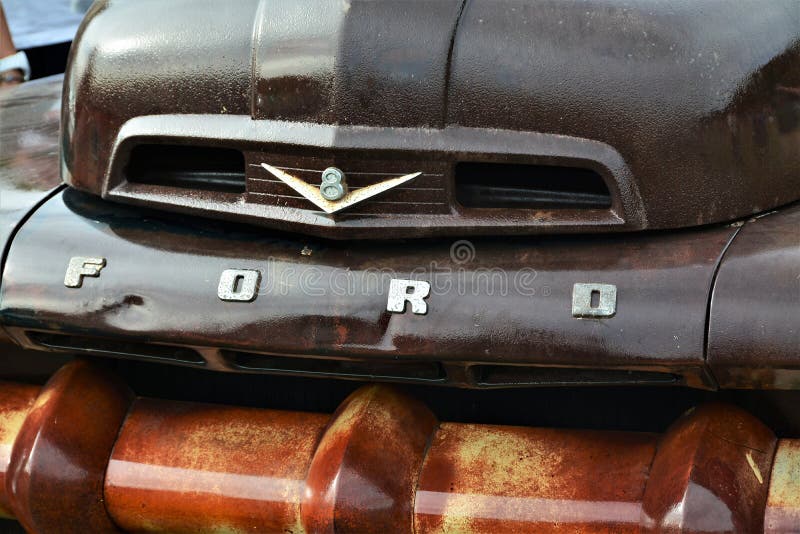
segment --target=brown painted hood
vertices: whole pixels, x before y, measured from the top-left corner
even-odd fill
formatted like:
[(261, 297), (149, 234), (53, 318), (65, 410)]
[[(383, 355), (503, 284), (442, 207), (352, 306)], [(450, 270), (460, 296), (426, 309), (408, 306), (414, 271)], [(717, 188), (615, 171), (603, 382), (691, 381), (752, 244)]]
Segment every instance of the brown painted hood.
[(433, 2), (265, 2), (257, 15), (258, 22), (255, 30), (252, 115), (255, 119), (266, 119), (377, 126), (442, 128), (445, 124), (447, 100), (447, 82), (451, 44), (463, 0), (442, 0)]
[[(599, 231), (683, 227), (745, 217), (800, 198), (800, 12), (794, 0), (735, 2), (704, 0), (690, 3), (555, 0), (527, 1), (345, 2), (148, 0), (96, 2), (74, 45), (64, 93), (62, 171), (68, 184), (112, 199), (338, 237), (402, 236)], [(455, 166), (464, 161), (589, 169), (600, 176), (610, 192), (609, 209), (473, 209), (458, 202)], [(231, 148), (244, 153), (243, 191), (218, 194), (130, 184), (124, 172), (133, 147), (144, 142)], [(271, 176), (259, 174), (262, 161), (313, 171), (301, 179), (318, 184), (318, 170), (331, 164), (371, 176), (421, 170), (423, 182), (404, 196), (396, 192), (356, 213), (329, 216), (280, 189), (260, 188)]]

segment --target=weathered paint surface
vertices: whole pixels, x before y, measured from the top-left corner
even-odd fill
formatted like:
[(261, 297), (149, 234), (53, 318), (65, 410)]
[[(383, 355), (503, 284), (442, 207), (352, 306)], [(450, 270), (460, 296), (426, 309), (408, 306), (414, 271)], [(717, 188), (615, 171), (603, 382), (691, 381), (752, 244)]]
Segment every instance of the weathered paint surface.
[(677, 532), (762, 532), (769, 474), (777, 440), (772, 431), (751, 415), (736, 407), (719, 404), (708, 404), (688, 412), (671, 426), (659, 441), (657, 453), (653, 461), (643, 502), (642, 531), (648, 533)]
[(641, 433), (603, 432), (450, 424), (443, 424), (432, 443), (421, 474), (415, 506), (417, 532), (582, 532), (600, 529), (617, 532), (637, 532), (641, 511), (641, 500), (658, 436)]
[(86, 361), (76, 360), (62, 367), (45, 385), (20, 428), (12, 448), (6, 479), (6, 489), (12, 511), (28, 532), (51, 532), (83, 534), (89, 532), (113, 533), (118, 530), (108, 516), (103, 497), (103, 482), (111, 451), (134, 395), (118, 377)]
[(66, 364), (42, 389), (0, 382), (0, 444), (11, 452), (0, 459), (5, 482), (1, 504), (31, 532), (225, 532), (395, 532), (536, 533), (755, 532), (793, 532), (800, 516), (800, 441), (783, 441), (771, 472), (776, 439), (771, 430), (740, 408), (713, 403), (689, 411), (661, 436), (652, 434), (441, 423), (424, 404), (393, 388), (381, 385), (363, 386), (344, 401), (333, 415), (199, 404), (136, 398), (118, 378), (85, 360)]
[(6, 475), (14, 442), (39, 392), (40, 387), (4, 382), (0, 382), (0, 517), (13, 517), (8, 501), (7, 494), (5, 490)]
[(139, 399), (135, 403), (116, 443), (106, 476), (105, 491), (106, 504), (115, 522), (125, 530), (180, 533), (211, 532), (300, 532), (299, 515), (307, 471), (315, 448), (329, 417), (325, 415)]
[(777, 447), (770, 480), (770, 485), (765, 515), (764, 533), (772, 534), (786, 534), (794, 532), (800, 532), (800, 440), (782, 440)]
[(307, 498), (303, 505), (303, 518), (306, 528), (312, 532), (411, 532), (413, 524), (413, 506), (416, 482), (428, 443), (437, 423), (435, 416), (421, 403), (391, 388), (374, 385), (359, 389), (346, 399), (334, 415), (315, 455), (307, 482)]

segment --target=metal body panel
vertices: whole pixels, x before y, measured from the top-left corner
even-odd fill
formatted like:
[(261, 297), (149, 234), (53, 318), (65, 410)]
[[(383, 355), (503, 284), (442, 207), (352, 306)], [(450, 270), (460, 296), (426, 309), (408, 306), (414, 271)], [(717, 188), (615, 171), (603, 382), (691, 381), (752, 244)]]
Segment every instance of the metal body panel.
[(800, 205), (791, 207), (748, 222), (734, 240), (722, 260), (716, 280), (711, 302), (708, 341), (708, 362), (721, 385), (728, 387), (800, 389)]
[[(644, 227), (639, 195), (626, 162), (612, 147), (597, 141), (533, 132), (482, 129), (451, 126), (439, 129), (336, 125), (267, 120), (256, 121), (244, 116), (182, 113), (140, 116), (123, 123), (110, 147), (112, 161), (98, 190), (108, 200), (261, 225), (334, 239), (373, 239), (377, 230), (383, 238), (479, 235), (502, 233), (509, 235), (526, 234), (535, 228), (541, 231), (556, 230), (565, 233), (633, 228)], [(487, 161), (555, 162), (589, 168), (603, 178), (613, 194), (609, 209), (571, 209), (547, 210), (465, 208), (455, 203), (454, 168), (464, 154)], [(134, 183), (125, 179), (125, 168), (133, 149), (143, 143), (234, 148), (244, 153), (246, 190), (242, 193), (206, 191), (155, 184)], [(403, 188), (391, 191), (351, 209), (331, 216), (284, 184), (265, 188), (274, 177), (261, 166), (265, 163), (302, 169), (304, 179), (318, 186), (323, 169), (334, 164), (363, 175), (362, 185), (378, 183), (387, 177), (422, 171), (422, 175)], [(88, 189), (70, 178), (66, 180), (80, 189)]]
[[(550, 1), (542, 2), (359, 2), (221, 2), (184, 0), (170, 2), (113, 0), (95, 3), (75, 41), (65, 87), (63, 113), (63, 177), (74, 187), (120, 200), (304, 231), (335, 238), (368, 238), (368, 228), (382, 228), (384, 237), (501, 233), (551, 233), (686, 227), (741, 218), (800, 198), (799, 153), (800, 15), (793, 0), (729, 2), (714, 0), (687, 3)], [(252, 119), (250, 143), (262, 143), (275, 121), (308, 132), (325, 125), (333, 132), (328, 146), (337, 147), (353, 128), (384, 128), (384, 145), (356, 146), (342, 154), (317, 154), (318, 142), (290, 144), (288, 154), (325, 159), (357, 162), (369, 167), (411, 131), (431, 140), (419, 150), (391, 156), (402, 161), (437, 151), (439, 134), (454, 126), (477, 131), (476, 140), (517, 132), (544, 136), (550, 144), (500, 162), (602, 169), (603, 159), (576, 160), (571, 145), (597, 143), (627, 164), (603, 176), (613, 194), (613, 210), (563, 210), (463, 209), (452, 196), (445, 198), (449, 212), (445, 217), (429, 213), (393, 213), (394, 225), (376, 217), (351, 215), (341, 222), (300, 205), (276, 214), (277, 201), (261, 202), (234, 199), (193, 190), (141, 188), (113, 193), (112, 151), (124, 126), (142, 116), (197, 115), (197, 130), (181, 142), (225, 146), (242, 142), (221, 131), (214, 133), (214, 115)], [(494, 155), (455, 151), (442, 154), (467, 161), (499, 161)], [(143, 135), (155, 140), (165, 133), (155, 121)], [(441, 194), (431, 192), (429, 202), (442, 202)]]
[(800, 11), (795, 3), (715, 0), (684, 3), (666, 2), (609, 2), (605, 0), (547, 0), (540, 2), (513, 0), (503, 2), (467, 1), (454, 43), (447, 122), (470, 126), (551, 132), (601, 141), (616, 149), (629, 164), (642, 198), (647, 227), (658, 228), (695, 225), (738, 218), (795, 200), (800, 192), (800, 106), (800, 70)]
[[(393, 361), (397, 366), (444, 365), (446, 376), (419, 375), (421, 381), (489, 387), (568, 383), (637, 383), (642, 376), (626, 371), (656, 372), (656, 382), (712, 387), (704, 367), (705, 316), (713, 275), (720, 255), (737, 229), (722, 227), (670, 234), (617, 237), (482, 240), (454, 242), (330, 242), (264, 232), (118, 206), (69, 189), (47, 203), (24, 225), (9, 254), (0, 303), (2, 321), (22, 344), (44, 348), (31, 340), (31, 332), (112, 338), (119, 341), (179, 345), (200, 352), (211, 369), (258, 371), (260, 358), (275, 354), (289, 367), (296, 358), (340, 358), (378, 364)], [(572, 315), (572, 291), (578, 282), (614, 284), (618, 291), (614, 317), (577, 318)], [(427, 315), (386, 312), (390, 279), (428, 281)], [(250, 302), (225, 302), (218, 297), (220, 278), (228, 268), (261, 271), (259, 294)], [(64, 277), (73, 256), (106, 262), (96, 278), (96, 264), (79, 288), (64, 286)], [(548, 375), (547, 367), (563, 369), (556, 379)], [(592, 371), (610, 371), (608, 376), (590, 378)]]

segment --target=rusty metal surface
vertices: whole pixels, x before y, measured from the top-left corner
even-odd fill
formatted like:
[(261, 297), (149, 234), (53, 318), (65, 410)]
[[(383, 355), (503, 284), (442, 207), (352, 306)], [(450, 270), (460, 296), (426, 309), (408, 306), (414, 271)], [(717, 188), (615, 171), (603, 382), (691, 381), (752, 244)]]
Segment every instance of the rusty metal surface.
[(690, 411), (672, 425), (660, 440), (650, 471), (646, 490), (643, 498), (642, 533), (762, 532), (770, 471), (777, 440), (772, 431), (744, 410), (721, 404), (709, 404)]
[[(679, 4), (596, 0), (403, 2), (245, 1), (226, 6), (209, 0), (96, 2), (75, 42), (65, 92), (63, 114), (64, 178), (75, 187), (124, 201), (296, 229), (335, 238), (372, 238), (371, 228), (383, 228), (383, 237), (481, 233), (606, 231), (682, 227), (731, 220), (797, 200), (800, 195), (798, 90), (800, 17), (794, 0), (746, 1), (706, 0)], [(280, 148), (278, 154), (316, 153), (320, 150), (345, 151), (344, 157), (368, 164), (383, 152), (401, 160), (510, 161), (603, 170), (616, 201), (613, 210), (467, 210), (446, 195), (450, 214), (396, 214), (388, 218), (368, 214), (337, 221), (306, 209), (251, 203), (244, 197), (154, 186), (115, 191), (110, 170), (111, 152), (123, 126), (140, 137), (257, 150)], [(473, 150), (475, 144), (494, 142), (502, 151)], [(189, 126), (175, 137), (170, 133), (180, 122)]]
[(787, 534), (800, 532), (800, 440), (780, 440), (775, 453), (770, 480), (770, 485), (766, 508), (764, 523), (764, 533), (769, 534)]
[(21, 427), (13, 445), (5, 481), (9, 502), (15, 516), (29, 532), (55, 533), (117, 532), (116, 527), (108, 516), (103, 500), (103, 481), (113, 445), (132, 399), (131, 391), (113, 375), (83, 361), (75, 361), (61, 368), (42, 389)]
[(327, 415), (138, 399), (133, 405), (115, 445), (105, 478), (105, 502), (115, 523), (127, 531), (186, 533), (218, 531), (231, 532), (300, 532), (300, 506), (303, 499), (306, 475), (318, 441), (329, 419)]
[(711, 403), (689, 412), (663, 434), (512, 427), (439, 422), (422, 403), (388, 386), (368, 385), (354, 392), (333, 415), (221, 406), (139, 398), (135, 402), (114, 376), (80, 360), (63, 367), (41, 391), (24, 421), (20, 421), (37, 388), (0, 382), (0, 409), (3, 441), (15, 440), (6, 486), (12, 510), (30, 532), (112, 532), (117, 526), (131, 532), (366, 532), (537, 532), (547, 533), (650, 532), (761, 532), (768, 488), (771, 494), (766, 514), (768, 532), (788, 532), (800, 497), (796, 477), (800, 456), (797, 442), (782, 442), (772, 478), (770, 472), (776, 440), (772, 432), (749, 414), (732, 406)]
[(792, 389), (800, 388), (800, 329), (798, 321), (798, 311), (800, 304), (800, 206), (796, 205), (748, 222), (734, 240), (722, 260), (714, 287), (709, 319), (708, 361), (719, 383), (724, 387)]
[(413, 532), (413, 507), (416, 483), (428, 443), (437, 425), (436, 417), (422, 403), (386, 387), (372, 385), (359, 389), (345, 400), (333, 416), (314, 456), (306, 483), (306, 498), (302, 506), (303, 524), (308, 532), (332, 533), (337, 532)]
[(13, 517), (8, 500), (6, 489), (6, 474), (8, 470), (13, 444), (40, 390), (39, 386), (17, 384), (8, 382), (0, 382), (0, 517)]
[(562, 533), (589, 532), (639, 533), (642, 498), (657, 438), (654, 434), (543, 429), (443, 423), (437, 432), (430, 446), (420, 475), (415, 503), (415, 530), (418, 534), (440, 532), (488, 533), (543, 532)]
[[(707, 305), (715, 264), (736, 228), (718, 227), (689, 232), (621, 237), (481, 240), (460, 244), (468, 255), (459, 258), (450, 242), (420, 242), (412, 249), (385, 242), (343, 243), (272, 234), (117, 206), (69, 189), (44, 204), (27, 222), (12, 245), (4, 275), (0, 317), (21, 343), (42, 349), (28, 338), (28, 330), (116, 339), (123, 357), (126, 342), (151, 342), (202, 350), (210, 369), (256, 372), (272, 369), (258, 355), (249, 354), (246, 366), (234, 350), (283, 355), (284, 373), (293, 372), (294, 358), (311, 365), (304, 355), (361, 361), (367, 371), (336, 376), (365, 379), (369, 377), (485, 387), (528, 385), (655, 382), (710, 387), (703, 357)], [(572, 290), (578, 281), (616, 284), (618, 299), (616, 314), (608, 319), (579, 319), (572, 316)], [(430, 280), (432, 288), (426, 316), (386, 312), (390, 278)], [(220, 274), (231, 268), (262, 271), (260, 294), (251, 302), (223, 302), (217, 297)], [(64, 274), (73, 255), (107, 259), (99, 278), (86, 278), (81, 289), (63, 287)], [(415, 371), (419, 365), (446, 365), (445, 376)], [(369, 365), (394, 363), (392, 372), (369, 371)], [(539, 366), (518, 368), (507, 364)]]

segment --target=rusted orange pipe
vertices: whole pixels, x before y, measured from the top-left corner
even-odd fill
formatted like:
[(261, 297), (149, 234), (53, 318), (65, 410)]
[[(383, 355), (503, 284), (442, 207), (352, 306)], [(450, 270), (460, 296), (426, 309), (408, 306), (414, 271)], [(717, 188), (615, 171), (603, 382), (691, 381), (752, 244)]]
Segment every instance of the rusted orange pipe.
[(300, 507), (304, 493), (304, 483), (315, 449), (330, 416), (324, 415), (137, 399), (116, 443), (106, 475), (105, 488), (106, 505), (114, 521), (124, 530), (187, 533), (214, 530), (228, 532), (293, 532), (299, 529)]
[[(0, 421), (0, 444), (12, 443), (3, 499), (30, 532), (109, 532), (115, 530), (145, 532), (251, 531), (256, 532), (520, 532), (564, 532), (763, 531), (765, 505), (768, 529), (789, 517), (786, 504), (800, 494), (788, 475), (775, 474), (768, 507), (766, 501), (776, 437), (766, 427), (745, 412), (731, 406), (707, 405), (683, 416), (663, 435), (439, 423), (425, 405), (387, 386), (369, 385), (352, 394), (331, 417), (326, 415), (142, 399), (134, 399), (123, 383), (84, 361), (66, 365), (37, 395), (36, 387), (0, 384)], [(782, 443), (774, 471), (798, 469), (800, 457)]]
[(5, 490), (7, 473), (13, 445), (22, 425), (38, 395), (40, 390), (38, 386), (23, 385), (6, 382), (0, 382), (0, 517), (12, 518), (13, 516), (8, 499), (8, 495)]
[(120, 379), (102, 368), (83, 361), (74, 361), (60, 368), (42, 389), (20, 427), (11, 450), (5, 484), (10, 507), (15, 517), (28, 532), (45, 533), (95, 532), (110, 533), (118, 531), (107, 513), (102, 494), (104, 475), (116, 438), (133, 399), (133, 394)]
[(383, 531), (423, 532), (460, 531), (500, 532), (539, 531), (559, 522), (568, 532), (599, 527), (634, 532), (639, 523), (642, 497), (658, 437), (650, 434), (533, 429), (444, 423), (437, 430), (436, 421), (424, 406), (385, 387), (369, 386), (350, 397), (333, 417), (318, 415), (147, 400), (136, 401), (115, 446), (106, 476), (105, 496), (110, 515), (124, 530), (187, 533), (207, 530), (284, 532)]
[(650, 464), (655, 453), (658, 436), (641, 433), (581, 431), (452, 424), (444, 423), (436, 434), (426, 459), (419, 483), (415, 505), (417, 533), (448, 532), (587, 532), (599, 530), (621, 533), (637, 532), (641, 516), (641, 504)]

